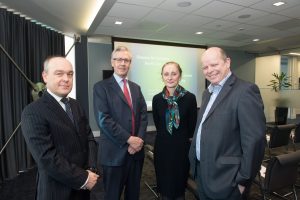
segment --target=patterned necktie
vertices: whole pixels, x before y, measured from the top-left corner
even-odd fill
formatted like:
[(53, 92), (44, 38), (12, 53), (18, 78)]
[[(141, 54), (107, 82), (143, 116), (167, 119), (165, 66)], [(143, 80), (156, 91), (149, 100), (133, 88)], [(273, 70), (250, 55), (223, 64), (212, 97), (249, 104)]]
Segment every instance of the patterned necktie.
[(68, 98), (65, 97), (60, 100), (65, 104), (66, 110), (66, 112), (73, 124), (74, 124), (74, 119), (71, 108), (70, 103)]
[(127, 80), (125, 79), (123, 79), (123, 89), (124, 95), (126, 99), (128, 104), (130, 107), (132, 115), (132, 131), (131, 135), (134, 135), (135, 126), (135, 122), (133, 108), (132, 103), (129, 92), (127, 86)]

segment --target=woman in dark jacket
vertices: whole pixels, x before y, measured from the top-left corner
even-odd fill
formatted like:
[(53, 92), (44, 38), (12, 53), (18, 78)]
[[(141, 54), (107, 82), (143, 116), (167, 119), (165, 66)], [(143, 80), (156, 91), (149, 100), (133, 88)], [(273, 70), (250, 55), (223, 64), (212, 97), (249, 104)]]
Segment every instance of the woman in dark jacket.
[(178, 63), (174, 62), (168, 62), (162, 66), (162, 78), (165, 85), (162, 92), (154, 96), (152, 105), (154, 122), (156, 127), (157, 133), (154, 149), (154, 163), (158, 189), (162, 200), (184, 200), (185, 192), (189, 170), (189, 166), (188, 153), (190, 145), (190, 140), (193, 136), (197, 118), (197, 105), (195, 95), (189, 92), (179, 85), (182, 73), (182, 71)]

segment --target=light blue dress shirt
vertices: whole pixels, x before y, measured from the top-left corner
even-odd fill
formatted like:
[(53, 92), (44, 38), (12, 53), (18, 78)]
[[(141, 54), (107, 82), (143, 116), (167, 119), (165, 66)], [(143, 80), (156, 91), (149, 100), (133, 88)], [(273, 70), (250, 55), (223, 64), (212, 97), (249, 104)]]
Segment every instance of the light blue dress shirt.
[[(117, 82), (124, 94), (123, 88), (124, 86), (123, 78), (122, 78), (116, 74), (114, 73), (113, 75)], [(130, 88), (128, 84), (128, 80), (126, 76), (127, 83), (126, 86), (129, 92), (130, 98), (132, 103), (132, 100)]]
[(229, 72), (225, 78), (217, 85), (214, 85), (210, 84), (208, 88), (209, 93), (211, 93), (210, 99), (206, 107), (205, 111), (203, 115), (197, 132), (196, 141), (196, 156), (199, 161), (200, 161), (200, 147), (201, 137), (202, 125), (207, 116), (207, 115), (211, 108), (213, 104), (221, 90), (226, 81), (230, 76), (233, 73)]

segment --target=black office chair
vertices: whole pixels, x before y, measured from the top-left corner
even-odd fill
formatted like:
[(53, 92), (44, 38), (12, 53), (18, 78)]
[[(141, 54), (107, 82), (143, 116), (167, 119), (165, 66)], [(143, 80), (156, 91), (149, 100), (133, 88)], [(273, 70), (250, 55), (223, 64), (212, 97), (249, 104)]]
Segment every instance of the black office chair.
[[(295, 124), (288, 124), (286, 125), (280, 125), (268, 126), (267, 131), (267, 135), (269, 135), (269, 139), (267, 144), (267, 148), (269, 157), (269, 159), (274, 155), (279, 155), (283, 153), (287, 153), (289, 142), (290, 144), (291, 138), (291, 131), (296, 127)], [(277, 151), (276, 152), (272, 151), (275, 149), (280, 150), (282, 151)], [(282, 148), (283, 146), (284, 150), (283, 152), (282, 149)]]
[[(283, 199), (287, 199), (286, 197), (293, 194), (294, 198), (297, 199), (297, 195), (296, 191), (295, 186), (297, 180), (298, 168), (298, 164), (300, 161), (300, 151), (296, 151), (291, 153), (279, 155), (271, 158), (267, 165), (265, 169), (265, 173), (260, 171), (257, 178), (254, 182), (258, 184), (260, 188), (262, 196), (265, 200), (274, 195)], [(284, 194), (278, 194), (281, 190), (290, 188), (291, 192)]]
[[(146, 156), (153, 164), (154, 156), (154, 152), (153, 154), (154, 147), (152, 145), (146, 144), (144, 147)], [(157, 190), (157, 186), (156, 183), (152, 183), (150, 184), (146, 181), (144, 182), (145, 184), (148, 188), (152, 192), (156, 199), (159, 199), (159, 194)]]
[(278, 125), (283, 125), (287, 123), (287, 119), (288, 109), (287, 107), (276, 107), (275, 112), (275, 124)]
[(292, 139), (294, 148), (295, 151), (300, 149), (300, 124), (297, 124), (295, 129), (294, 132)]

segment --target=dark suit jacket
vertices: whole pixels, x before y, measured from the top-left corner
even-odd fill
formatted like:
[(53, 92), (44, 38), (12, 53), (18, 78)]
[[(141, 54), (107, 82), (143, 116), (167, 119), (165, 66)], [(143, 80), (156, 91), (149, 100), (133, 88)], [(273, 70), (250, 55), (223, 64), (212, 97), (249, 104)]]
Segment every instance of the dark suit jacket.
[(25, 107), (22, 114), (22, 131), (29, 149), (33, 157), (37, 164), (38, 172), (37, 199), (44, 200), (67, 200), (72, 198), (72, 192), (80, 189), (87, 179), (88, 175), (86, 169), (89, 167), (96, 167), (97, 146), (85, 115), (77, 100), (70, 99), (71, 108), (78, 127), (74, 126), (67, 114), (55, 99), (46, 91), (41, 98)]
[[(101, 132), (99, 144), (99, 158), (102, 165), (111, 166), (119, 166), (123, 165), (125, 160), (128, 156), (128, 146), (127, 141), (130, 136), (132, 127), (131, 120), (131, 110), (120, 87), (114, 77), (113, 75), (111, 78), (100, 81), (94, 85), (94, 111), (96, 120)], [(135, 135), (144, 140), (144, 136), (147, 126), (147, 107), (139, 86), (131, 81), (128, 81), (130, 89), (135, 119)], [(134, 155), (135, 159), (144, 159), (144, 151), (142, 150)]]
[[(215, 199), (225, 199), (238, 184), (247, 185), (253, 179), (260, 168), (261, 162), (264, 155), (265, 141), (265, 118), (263, 110), (263, 104), (259, 90), (256, 85), (240, 80), (233, 73), (225, 83), (210, 110), (202, 126), (200, 152), (201, 174), (197, 174), (204, 181), (202, 187), (208, 197)], [(196, 166), (196, 137), (199, 125), (210, 97), (210, 93), (206, 90), (203, 95), (201, 107), (199, 111), (196, 127), (189, 154), (192, 173), (195, 178)]]

